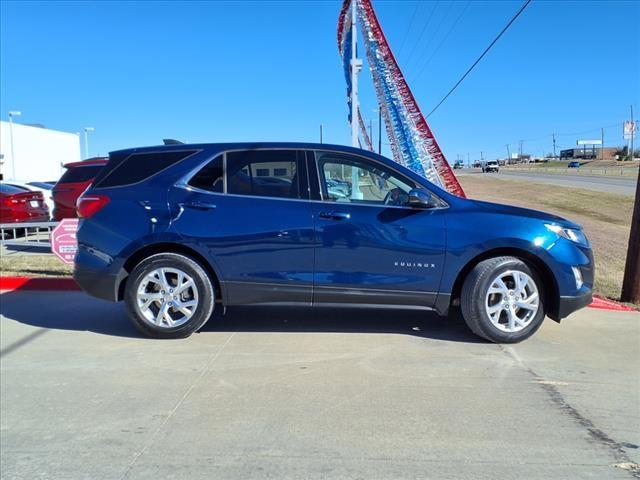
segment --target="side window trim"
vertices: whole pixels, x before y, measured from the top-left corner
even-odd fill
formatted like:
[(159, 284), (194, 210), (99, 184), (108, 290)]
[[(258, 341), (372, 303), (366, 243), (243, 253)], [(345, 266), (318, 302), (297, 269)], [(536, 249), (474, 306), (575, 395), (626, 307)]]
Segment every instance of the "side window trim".
[[(310, 175), (309, 173), (310, 181), (310, 188), (312, 188), (311, 197), (314, 201), (318, 201), (323, 202), (324, 200), (322, 181), (319, 170), (318, 165), (318, 158), (316, 150), (309, 150), (308, 163), (310, 170)], [(311, 181), (312, 177), (314, 181)]]
[(223, 193), (225, 196), (228, 192), (227, 171), (227, 153), (226, 150), (223, 154)]

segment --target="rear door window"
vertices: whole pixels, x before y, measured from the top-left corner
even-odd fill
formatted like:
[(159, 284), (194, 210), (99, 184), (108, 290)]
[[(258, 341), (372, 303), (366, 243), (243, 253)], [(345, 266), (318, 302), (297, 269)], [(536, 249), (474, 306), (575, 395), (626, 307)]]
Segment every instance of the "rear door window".
[(296, 199), (304, 198), (302, 192), (306, 192), (306, 170), (303, 166), (303, 153), (293, 150), (252, 150), (254, 151), (227, 152), (227, 193), (231, 194), (268, 197)]

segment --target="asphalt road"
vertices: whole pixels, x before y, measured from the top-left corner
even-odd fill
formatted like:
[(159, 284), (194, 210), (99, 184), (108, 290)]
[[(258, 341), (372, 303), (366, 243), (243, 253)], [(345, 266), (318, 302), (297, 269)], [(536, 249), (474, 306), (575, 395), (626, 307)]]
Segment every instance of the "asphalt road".
[(632, 464), (640, 462), (640, 313), (583, 310), (558, 325), (548, 320), (532, 340), (510, 347), (480, 342), (458, 322), (414, 312), (326, 310), (236, 309), (212, 320), (202, 332), (182, 341), (157, 341), (140, 338), (129, 324), (122, 306), (91, 299), (80, 293), (8, 292), (1, 295), (0, 395), (1, 419), (0, 471), (2, 479), (245, 479), (334, 478), (391, 479), (413, 478), (466, 479), (633, 478)]
[(558, 174), (546, 173), (507, 171), (503, 169), (497, 174), (483, 174), (486, 175), (495, 175), (499, 178), (510, 178), (554, 185), (582, 188), (611, 193), (616, 193), (626, 195), (634, 195), (636, 189), (637, 177), (626, 177), (587, 175), (583, 175), (571, 173), (563, 174)]

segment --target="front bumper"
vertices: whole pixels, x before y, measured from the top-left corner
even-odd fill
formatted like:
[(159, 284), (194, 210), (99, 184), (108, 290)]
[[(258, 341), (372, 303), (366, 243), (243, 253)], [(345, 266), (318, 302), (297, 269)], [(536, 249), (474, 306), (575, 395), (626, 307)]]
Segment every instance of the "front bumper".
[(572, 313), (589, 305), (592, 301), (592, 290), (588, 290), (576, 296), (560, 296), (559, 299), (557, 317), (555, 320), (559, 320), (566, 317)]

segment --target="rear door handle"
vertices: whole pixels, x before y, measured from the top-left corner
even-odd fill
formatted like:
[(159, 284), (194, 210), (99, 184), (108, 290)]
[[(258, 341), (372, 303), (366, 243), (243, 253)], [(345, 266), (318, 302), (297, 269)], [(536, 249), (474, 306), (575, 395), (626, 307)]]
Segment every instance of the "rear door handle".
[(190, 202), (192, 203), (188, 203), (184, 204), (184, 206), (190, 208), (200, 210), (212, 210), (216, 208), (215, 204), (200, 202)]
[(349, 220), (351, 216), (349, 213), (341, 212), (320, 212), (319, 215), (320, 218), (335, 220)]

